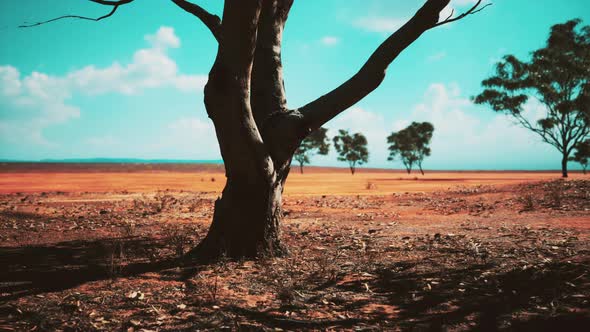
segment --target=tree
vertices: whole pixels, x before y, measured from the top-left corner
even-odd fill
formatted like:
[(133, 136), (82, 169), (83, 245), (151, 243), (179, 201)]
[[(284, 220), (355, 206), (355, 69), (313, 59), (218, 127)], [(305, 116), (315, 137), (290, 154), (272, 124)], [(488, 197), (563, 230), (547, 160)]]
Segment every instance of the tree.
[[(485, 90), (474, 98), (475, 103), (490, 105), (493, 111), (506, 113), (516, 120), (521, 126), (539, 135), (547, 143), (555, 147), (562, 155), (561, 167), (563, 177), (567, 177), (567, 165), (568, 159), (577, 143), (585, 139), (590, 133), (590, 26), (578, 27), (580, 20), (573, 20), (553, 26), (545, 46), (533, 52), (530, 61), (524, 63), (512, 55), (507, 55), (496, 66), (496, 74), (481, 82)], [(536, 98), (545, 106), (546, 110), (542, 118), (535, 123), (529, 120), (524, 111), (524, 106), (530, 97)]]
[[(222, 18), (212, 14), (197, 4), (184, 0), (170, 0), (176, 5), (204, 23), (218, 43), (217, 54), (204, 90), (205, 108), (214, 125), (224, 163), (227, 181), (220, 198), (216, 201), (212, 224), (206, 237), (187, 255), (201, 259), (214, 259), (223, 254), (233, 258), (283, 254), (287, 251), (280, 241), (280, 229), (282, 193), (290, 168), (292, 157), (302, 140), (330, 120), (362, 99), (378, 87), (384, 79), (387, 67), (411, 44), (429, 29), (459, 20), (484, 8), (479, 0), (467, 11), (455, 17), (450, 16), (439, 20), (439, 13), (449, 4), (449, 0), (427, 0), (411, 19), (384, 41), (370, 56), (360, 70), (340, 86), (311, 102), (298, 108), (288, 108), (285, 93), (281, 55), (282, 35), (294, 0), (225, 0)], [(135, 0), (89, 0), (95, 3), (110, 7), (110, 12), (98, 18), (68, 15), (47, 21), (22, 26), (29, 27), (67, 18), (101, 21), (113, 15), (121, 8)]]
[(418, 122), (412, 122), (412, 124), (396, 133), (395, 132), (388, 136), (387, 141), (390, 144), (389, 149), (390, 153), (388, 160), (394, 160), (398, 155), (406, 169), (408, 174), (410, 174), (414, 164), (417, 164), (420, 170), (422, 175), (424, 175), (422, 164), (424, 158), (430, 156), (431, 150), (429, 146), (434, 130), (434, 126), (428, 122), (416, 123)]
[(570, 158), (570, 161), (579, 162), (582, 167), (583, 171), (583, 175), (587, 173), (588, 161), (590, 158), (590, 139), (587, 139), (587, 140), (577, 143), (575, 147), (576, 150), (573, 157)]
[(357, 133), (350, 135), (348, 131), (340, 129), (338, 135), (333, 138), (334, 147), (339, 155), (337, 159), (348, 163), (352, 175), (355, 175), (356, 166), (368, 162), (367, 138), (363, 134)]
[(299, 146), (295, 151), (293, 158), (299, 163), (300, 167), (300, 173), (303, 174), (303, 166), (310, 163), (310, 156), (314, 154), (327, 155), (329, 151), (329, 143), (327, 135), (327, 129), (323, 128), (319, 128), (304, 139)]

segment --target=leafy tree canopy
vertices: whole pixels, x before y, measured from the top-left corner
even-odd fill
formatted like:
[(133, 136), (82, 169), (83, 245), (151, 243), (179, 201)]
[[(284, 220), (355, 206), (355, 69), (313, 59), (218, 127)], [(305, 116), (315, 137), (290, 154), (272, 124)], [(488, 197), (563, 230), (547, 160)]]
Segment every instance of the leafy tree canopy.
[(356, 133), (352, 135), (346, 130), (340, 129), (338, 135), (333, 138), (334, 146), (339, 155), (337, 160), (347, 162), (353, 175), (357, 165), (361, 165), (368, 162), (367, 138), (361, 133)]
[(387, 141), (390, 145), (388, 149), (390, 153), (388, 159), (390, 161), (399, 158), (405, 166), (409, 175), (414, 165), (418, 165), (422, 174), (424, 174), (422, 167), (423, 159), (431, 154), (431, 150), (429, 146), (434, 130), (434, 126), (428, 122), (424, 122), (420, 123), (416, 122), (412, 122), (409, 126), (388, 136)]
[[(590, 135), (590, 26), (579, 27), (581, 21), (576, 19), (552, 26), (546, 46), (534, 51), (529, 61), (522, 61), (512, 55), (506, 55), (496, 66), (495, 74), (482, 82), (485, 91), (474, 97), (475, 103), (488, 105), (495, 111), (510, 115), (522, 126), (538, 134), (545, 142), (554, 146), (562, 153), (562, 166), (563, 176), (567, 178), (567, 161), (575, 145)], [(536, 122), (531, 121), (523, 114), (525, 102), (534, 97), (546, 106), (546, 111), (542, 118)]]
[(320, 128), (313, 132), (304, 139), (296, 150), (293, 157), (300, 165), (301, 174), (303, 171), (303, 164), (309, 164), (311, 155), (316, 154), (323, 155), (327, 155), (329, 151), (330, 144), (327, 135), (327, 128)]
[(570, 159), (572, 161), (580, 163), (583, 169), (584, 174), (586, 174), (586, 171), (590, 157), (590, 139), (577, 143), (575, 147), (576, 150), (574, 154)]

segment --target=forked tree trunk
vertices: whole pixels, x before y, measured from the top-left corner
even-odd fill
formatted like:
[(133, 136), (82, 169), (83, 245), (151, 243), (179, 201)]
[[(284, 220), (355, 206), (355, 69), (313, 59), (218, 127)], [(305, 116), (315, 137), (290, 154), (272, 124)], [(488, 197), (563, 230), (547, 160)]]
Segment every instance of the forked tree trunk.
[[(206, 260), (225, 255), (231, 258), (253, 258), (260, 255), (281, 255), (287, 252), (280, 240), (281, 205), (283, 188), (289, 172), (292, 157), (297, 147), (307, 135), (366, 96), (382, 82), (387, 67), (399, 54), (425, 31), (435, 26), (440, 12), (450, 0), (429, 0), (410, 21), (387, 39), (371, 56), (359, 72), (342, 85), (299, 109), (291, 110), (287, 108), (282, 75), (281, 49), (282, 33), (293, 0), (225, 0), (223, 19), (212, 17), (196, 5), (189, 5), (181, 0), (174, 0), (206, 23), (219, 43), (217, 56), (204, 91), (206, 111), (214, 124), (226, 173), (227, 183), (220, 198), (216, 201), (213, 219), (209, 232), (199, 245), (188, 253), (187, 257)], [(351, 173), (355, 173), (355, 165), (350, 165)]]
[(407, 174), (411, 174), (411, 165), (410, 167), (406, 167)]

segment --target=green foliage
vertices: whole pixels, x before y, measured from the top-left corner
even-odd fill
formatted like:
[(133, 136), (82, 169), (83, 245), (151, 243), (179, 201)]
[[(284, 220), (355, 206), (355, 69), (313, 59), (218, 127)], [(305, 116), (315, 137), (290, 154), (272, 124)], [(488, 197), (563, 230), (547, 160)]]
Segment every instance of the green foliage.
[(575, 147), (576, 150), (573, 157), (570, 158), (571, 161), (578, 162), (582, 167), (584, 174), (586, 174), (586, 170), (588, 166), (588, 162), (590, 158), (590, 139), (587, 139), (587, 140), (577, 143)]
[[(590, 26), (579, 27), (581, 20), (571, 20), (561, 24), (553, 25), (546, 46), (533, 52), (530, 61), (522, 61), (512, 55), (507, 55), (496, 65), (495, 74), (482, 82), (484, 90), (474, 98), (475, 103), (489, 105), (494, 111), (511, 115), (521, 126), (538, 134), (547, 143), (557, 148), (563, 155), (562, 163), (564, 176), (567, 176), (567, 160), (575, 145), (590, 135)], [(532, 96), (547, 107), (542, 119), (532, 123), (523, 113), (523, 106)]]
[(357, 165), (361, 165), (368, 162), (367, 140), (365, 136), (360, 133), (356, 133), (352, 135), (346, 130), (340, 129), (338, 135), (333, 138), (334, 146), (339, 155), (337, 160), (347, 162), (353, 175)]
[(434, 130), (434, 126), (428, 122), (416, 123), (418, 122), (413, 122), (408, 127), (398, 132), (395, 132), (388, 136), (387, 141), (390, 145), (388, 149), (390, 152), (388, 160), (395, 160), (398, 156), (406, 168), (408, 174), (411, 173), (412, 168), (416, 163), (419, 167), (423, 175), (422, 165), (423, 159), (428, 156), (430, 156), (431, 150), (429, 146)]
[(300, 144), (300, 145), (296, 150), (293, 157), (300, 165), (301, 174), (303, 171), (303, 164), (309, 164), (311, 155), (316, 154), (323, 155), (327, 155), (329, 151), (329, 141), (327, 135), (327, 129), (323, 128), (319, 128), (306, 137)]

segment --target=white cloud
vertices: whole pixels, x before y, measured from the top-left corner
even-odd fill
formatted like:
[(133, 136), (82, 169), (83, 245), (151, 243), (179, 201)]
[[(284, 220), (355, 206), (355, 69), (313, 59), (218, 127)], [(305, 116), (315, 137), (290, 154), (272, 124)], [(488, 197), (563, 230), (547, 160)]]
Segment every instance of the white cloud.
[[(357, 27), (370, 32), (385, 33), (393, 33), (411, 19), (410, 13), (403, 16), (385, 16), (381, 14), (371, 13), (371, 14), (360, 17), (355, 20), (352, 20), (352, 24)], [(466, 10), (475, 4), (478, 0), (452, 0), (441, 12), (439, 16), (439, 21), (442, 21), (451, 15), (456, 16)], [(485, 5), (485, 1), (481, 4)]]
[(135, 51), (131, 62), (125, 65), (115, 62), (109, 66), (101, 68), (91, 65), (69, 72), (62, 76), (52, 76), (44, 73), (34, 72), (22, 78), (18, 69), (12, 66), (0, 66), (0, 124), (3, 129), (0, 140), (10, 142), (27, 140), (31, 143), (51, 145), (42, 135), (43, 128), (63, 123), (80, 116), (80, 109), (70, 103), (71, 97), (78, 94), (87, 95), (98, 95), (112, 93), (131, 95), (151, 88), (170, 87), (186, 92), (200, 92), (208, 79), (205, 75), (189, 75), (180, 73), (175, 61), (168, 56), (167, 50), (180, 47), (180, 41), (171, 27), (160, 27), (157, 33), (144, 37), (152, 46)]
[(177, 48), (180, 47), (180, 39), (176, 35), (173, 28), (163, 26), (153, 35), (146, 35), (145, 38), (148, 42), (150, 42), (153, 48), (156, 49)]
[(436, 53), (435, 53), (427, 57), (427, 62), (435, 62), (441, 60), (446, 57), (447, 53), (445, 51), (441, 51)]
[[(386, 159), (387, 148), (385, 138), (388, 134), (387, 132), (388, 128), (384, 124), (385, 122), (383, 116), (377, 113), (369, 111), (359, 107), (354, 107), (341, 114), (324, 126), (329, 129), (327, 134), (330, 139), (337, 134), (339, 129), (349, 130), (350, 134), (361, 133), (367, 137), (369, 154), (369, 162), (380, 162)], [(319, 162), (333, 162), (336, 158), (336, 152), (331, 148), (330, 155), (323, 157), (317, 157)]]
[(370, 32), (387, 33), (392, 33), (394, 32), (407, 22), (408, 18), (399, 18), (379, 16), (367, 16), (361, 17), (355, 21), (354, 20), (354, 25), (365, 30)]
[[(537, 136), (513, 123), (509, 117), (501, 114), (494, 115), (489, 119), (484, 120), (475, 112), (491, 112), (475, 105), (467, 98), (462, 95), (459, 87), (455, 84), (432, 83), (424, 95), (423, 101), (415, 106), (411, 116), (411, 121), (428, 121), (434, 124), (435, 130), (432, 142), (432, 157), (428, 160), (433, 164), (459, 168), (463, 165), (486, 168), (490, 159), (494, 158), (494, 165), (502, 164), (509, 165), (531, 165), (535, 160), (526, 160), (531, 156), (538, 162), (540, 158), (552, 153), (552, 148), (541, 142)], [(530, 101), (525, 106), (525, 116), (532, 121), (538, 120), (545, 111), (544, 106), (535, 101)]]
[[(382, 115), (359, 107), (353, 107), (326, 124), (330, 138), (336, 134), (338, 129), (348, 129), (352, 132), (361, 132), (367, 137), (370, 156), (369, 161), (371, 165), (379, 167), (392, 167), (401, 168), (402, 164), (398, 160), (392, 163), (387, 161), (388, 153), (386, 139), (391, 132), (398, 131), (406, 127), (413, 121), (421, 122), (426, 121), (433, 123), (435, 130), (431, 144), (433, 154), (425, 162), (425, 167), (459, 169), (467, 167), (478, 168), (513, 167), (530, 168), (553, 166), (551, 162), (555, 153), (552, 147), (544, 143), (534, 134), (518, 126), (507, 116), (501, 114), (493, 115), (491, 111), (475, 105), (462, 94), (460, 87), (456, 84), (433, 83), (428, 87), (421, 100), (414, 105), (409, 114), (399, 114), (394, 122), (387, 122)], [(543, 105), (536, 101), (529, 101), (525, 107), (525, 114), (532, 122), (540, 118), (545, 111)], [(335, 151), (331, 151), (330, 155), (325, 157), (319, 156), (314, 157), (313, 164), (333, 164), (336, 159)]]
[(326, 36), (321, 39), (321, 43), (326, 46), (333, 46), (337, 45), (340, 41), (341, 40), (337, 37), (333, 36)]
[(468, 6), (473, 6), (479, 0), (451, 0), (451, 5), (454, 5), (459, 7)]
[(102, 148), (103, 147), (111, 147), (116, 145), (120, 143), (118, 139), (117, 139), (111, 135), (107, 135), (105, 136), (91, 137), (86, 139), (86, 143), (93, 146), (94, 147)]
[[(150, 153), (166, 158), (177, 159), (219, 159), (219, 149), (215, 139), (216, 135), (213, 123), (208, 119), (203, 119), (196, 117), (184, 117), (167, 124), (164, 135), (158, 137), (158, 141), (149, 147)], [(173, 150), (173, 154), (169, 153)]]

